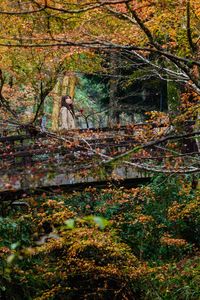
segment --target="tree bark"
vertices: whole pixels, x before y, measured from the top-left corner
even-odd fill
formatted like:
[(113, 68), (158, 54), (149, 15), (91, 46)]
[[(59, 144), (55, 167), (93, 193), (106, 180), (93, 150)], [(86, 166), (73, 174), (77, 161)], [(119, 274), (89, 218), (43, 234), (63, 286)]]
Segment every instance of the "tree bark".
[(74, 98), (75, 92), (75, 90), (77, 79), (75, 75), (71, 75), (69, 78), (69, 95), (73, 98)]
[(59, 78), (59, 79), (55, 86), (53, 90), (53, 102), (52, 119), (52, 128), (51, 126), (52, 131), (58, 131), (59, 127), (59, 116), (61, 100), (62, 84), (63, 78)]
[(119, 123), (119, 113), (117, 97), (117, 93), (118, 77), (117, 78), (118, 72), (118, 67), (119, 55), (115, 50), (113, 53), (112, 51), (110, 57), (111, 73), (112, 75), (110, 80), (109, 101), (109, 126), (112, 127), (118, 123)]

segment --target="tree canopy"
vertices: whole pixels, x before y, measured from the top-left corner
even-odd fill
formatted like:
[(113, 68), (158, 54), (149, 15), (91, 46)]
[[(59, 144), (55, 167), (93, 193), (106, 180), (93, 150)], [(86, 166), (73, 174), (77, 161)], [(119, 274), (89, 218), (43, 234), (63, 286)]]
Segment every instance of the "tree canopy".
[[(40, 52), (45, 47), (57, 52), (60, 47), (67, 47), (66, 52), (73, 54), (80, 51), (80, 48), (88, 48), (92, 51), (98, 50), (105, 51), (116, 51), (123, 52), (123, 54), (130, 53), (140, 59), (143, 63), (151, 65), (153, 71), (159, 76), (169, 77), (182, 82), (186, 82), (190, 85), (197, 91), (199, 90), (199, 83), (198, 76), (195, 71), (199, 64), (199, 22), (200, 9), (197, 1), (133, 1), (129, 0), (95, 1), (63, 1), (60, 3), (59, 1), (19, 1), (18, 2), (2, 1), (0, 10), (2, 27), (1, 48), (5, 52), (4, 47), (12, 48), (12, 47), (25, 49), (38, 48)], [(9, 15), (9, 22), (6, 21)]]

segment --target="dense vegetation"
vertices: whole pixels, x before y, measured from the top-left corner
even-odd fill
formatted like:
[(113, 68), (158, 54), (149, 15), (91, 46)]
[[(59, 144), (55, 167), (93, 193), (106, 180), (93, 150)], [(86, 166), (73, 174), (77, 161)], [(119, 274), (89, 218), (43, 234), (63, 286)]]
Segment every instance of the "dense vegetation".
[[(138, 300), (170, 299), (177, 300), (198, 300), (200, 293), (200, 184), (199, 180), (200, 118), (200, 2), (195, 0), (61, 0), (1, 0), (0, 8), (0, 202), (0, 298), (6, 300), (53, 299), (119, 300), (123, 299)], [(75, 176), (99, 175), (99, 167), (108, 180), (106, 188), (90, 187), (79, 192), (63, 192), (58, 188), (41, 194), (40, 189), (47, 177), (54, 177), (59, 166), (62, 170)], [(77, 127), (111, 127), (111, 131), (60, 131), (59, 114), (61, 106), (61, 96), (70, 95), (75, 101), (75, 111), (79, 118)], [(113, 172), (116, 167), (148, 172), (151, 183), (126, 189)], [(18, 193), (13, 187), (18, 185), (18, 175), (23, 177), (23, 171), (27, 171), (23, 179), (31, 184), (36, 179), (41, 185), (21, 198), (16, 206), (12, 205)], [(16, 134), (20, 137), (15, 144), (11, 136)], [(46, 120), (45, 128), (41, 128), (41, 122)], [(66, 168), (68, 160), (73, 168)], [(10, 135), (13, 143), (5, 139)], [(59, 165), (61, 155), (64, 163)], [(122, 128), (118, 136), (115, 131)], [(17, 187), (23, 191), (23, 184)]]
[(194, 178), (173, 176), (168, 178), (159, 175), (149, 185), (128, 189), (122, 187), (118, 188), (111, 185), (104, 189), (88, 188), (81, 192), (75, 192), (71, 194), (61, 193), (53, 196), (43, 195), (26, 199), (30, 205), (28, 211), (11, 211), (6, 218), (1, 218), (1, 253), (1, 298), (6, 299), (169, 299), (199, 299), (199, 290), (200, 276), (199, 271), (200, 215), (199, 190), (193, 188)]

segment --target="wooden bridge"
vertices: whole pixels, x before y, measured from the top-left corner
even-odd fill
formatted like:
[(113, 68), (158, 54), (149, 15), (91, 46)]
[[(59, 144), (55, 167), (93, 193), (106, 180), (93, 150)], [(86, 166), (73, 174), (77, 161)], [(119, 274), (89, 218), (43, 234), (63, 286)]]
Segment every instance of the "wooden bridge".
[[(66, 191), (78, 189), (82, 189), (89, 185), (102, 186), (114, 181), (114, 185), (128, 185), (134, 186), (147, 181), (151, 178), (153, 172), (157, 172), (166, 174), (194, 174), (194, 183), (199, 173), (199, 150), (195, 138), (199, 136), (200, 132), (192, 132), (179, 134), (175, 133), (167, 134), (169, 128), (158, 127), (158, 124), (148, 124), (137, 124), (125, 127), (94, 129), (87, 129), (68, 131), (57, 134), (49, 132), (42, 132), (40, 128), (29, 126), (17, 126), (12, 129), (6, 130), (3, 125), (0, 129), (0, 201), (5, 200), (2, 204), (6, 202), (13, 203), (17, 199), (25, 197), (28, 194), (40, 194), (44, 191), (50, 193), (61, 189)], [(178, 145), (177, 150), (173, 147)]]
[(20, 132), (13, 131), (0, 136), (0, 192), (33, 189), (44, 187), (67, 185), (73, 185), (79, 183), (88, 183), (112, 180), (144, 178), (149, 176), (147, 173), (134, 167), (121, 164), (113, 166), (105, 164), (106, 161), (128, 151), (137, 145), (135, 137), (144, 128), (140, 125), (137, 126), (111, 129), (105, 128), (100, 130), (98, 129), (68, 131), (59, 135), (47, 132), (43, 132), (31, 127), (25, 130), (21, 128)]

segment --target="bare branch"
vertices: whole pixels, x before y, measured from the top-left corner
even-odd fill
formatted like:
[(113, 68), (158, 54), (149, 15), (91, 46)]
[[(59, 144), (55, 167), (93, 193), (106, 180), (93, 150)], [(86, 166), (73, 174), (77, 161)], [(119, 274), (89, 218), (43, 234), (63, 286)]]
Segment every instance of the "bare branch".
[(86, 5), (85, 7), (78, 9), (70, 9), (58, 8), (48, 5), (47, 4), (47, 8), (51, 10), (56, 11), (63, 13), (72, 13), (74, 14), (79, 13), (77, 14), (84, 12), (92, 10), (105, 6), (110, 5), (121, 4), (125, 3), (124, 4), (131, 2), (131, 0), (113, 0), (103, 1), (101, 0), (96, 3), (92, 5)]
[(191, 23), (190, 16), (191, 18), (190, 5), (190, 0), (187, 0), (187, 4), (185, 5), (187, 5), (186, 9), (187, 15), (187, 37), (189, 45), (193, 53), (194, 52), (196, 51), (196, 47), (193, 42), (192, 38), (191, 27)]
[(163, 137), (160, 139), (152, 141), (149, 142), (139, 146), (137, 146), (134, 148), (130, 150), (125, 153), (121, 154), (118, 156), (107, 161), (106, 164), (109, 164), (113, 162), (123, 158), (142, 149), (143, 149), (154, 146), (161, 143), (165, 142), (169, 140), (176, 140), (185, 138), (190, 137), (194, 137), (200, 135), (200, 131), (196, 131), (198, 132), (194, 132), (181, 135), (172, 135)]
[(44, 1), (44, 5), (42, 5), (36, 1), (32, 0), (32, 4), (33, 3), (38, 6), (38, 9), (32, 10), (11, 12), (9, 11), (0, 11), (0, 14), (9, 15), (18, 15), (33, 14), (41, 12), (47, 10), (56, 11), (62, 13), (74, 14), (78, 14), (84, 12), (85, 12), (99, 8), (107, 5), (111, 5), (127, 3), (131, 1), (132, 0), (128, 0), (108, 1), (101, 1), (92, 5), (84, 5), (85, 7), (78, 9), (68, 9), (56, 7), (49, 5), (48, 5), (46, 0)]

